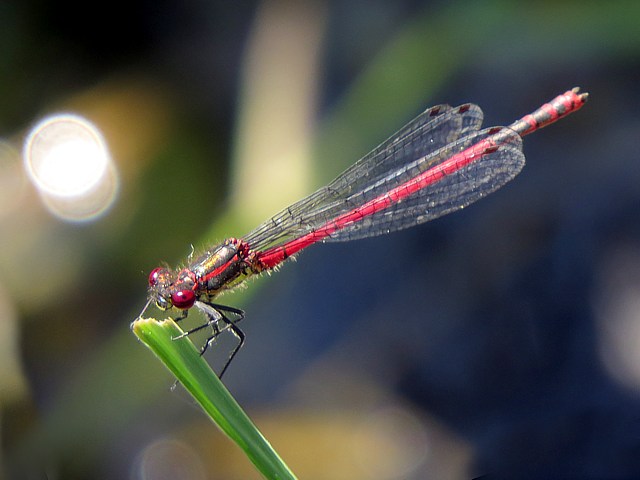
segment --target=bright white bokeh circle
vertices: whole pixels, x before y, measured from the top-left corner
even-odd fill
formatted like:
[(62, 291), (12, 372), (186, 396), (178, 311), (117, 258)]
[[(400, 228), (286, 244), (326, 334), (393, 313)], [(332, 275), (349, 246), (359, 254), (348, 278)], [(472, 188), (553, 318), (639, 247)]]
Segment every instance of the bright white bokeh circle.
[(24, 167), (30, 179), (38, 191), (43, 203), (50, 212), (63, 220), (76, 222), (96, 219), (107, 210), (114, 202), (118, 188), (118, 176), (106, 143), (98, 128), (87, 120), (77, 115), (69, 114), (56, 114), (45, 118), (35, 125), (26, 138), (23, 154)]
[(25, 145), (24, 158), (27, 172), (38, 189), (47, 193), (59, 196), (73, 196), (80, 195), (94, 187), (102, 179), (110, 162), (108, 150), (100, 132), (93, 124), (78, 116), (67, 114), (62, 114), (45, 118), (34, 127), (27, 138)]

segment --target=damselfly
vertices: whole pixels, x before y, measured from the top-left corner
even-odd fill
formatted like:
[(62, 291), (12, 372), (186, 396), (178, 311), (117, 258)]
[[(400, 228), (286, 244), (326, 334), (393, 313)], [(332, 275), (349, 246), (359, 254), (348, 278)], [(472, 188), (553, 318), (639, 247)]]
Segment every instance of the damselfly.
[(213, 331), (202, 349), (202, 354), (221, 331), (230, 330), (239, 340), (221, 372), (221, 376), (245, 341), (245, 335), (236, 323), (244, 317), (244, 311), (212, 302), (219, 294), (236, 286), (251, 276), (272, 270), (304, 248), (319, 242), (352, 240), (384, 234), (420, 224), (460, 209), (497, 190), (516, 176), (525, 164), (521, 138), (566, 116), (582, 107), (589, 95), (573, 88), (507, 127), (493, 127), (480, 130), (483, 114), (480, 108), (472, 103), (452, 108), (446, 104), (429, 108), (336, 178), (333, 182), (283, 210), (243, 237), (228, 239), (177, 269), (157, 268), (149, 274), (149, 304), (153, 302), (162, 310), (175, 308), (181, 311), (178, 320), (185, 318), (190, 308), (197, 307), (209, 319), (206, 323), (185, 332), (182, 337), (208, 327)]

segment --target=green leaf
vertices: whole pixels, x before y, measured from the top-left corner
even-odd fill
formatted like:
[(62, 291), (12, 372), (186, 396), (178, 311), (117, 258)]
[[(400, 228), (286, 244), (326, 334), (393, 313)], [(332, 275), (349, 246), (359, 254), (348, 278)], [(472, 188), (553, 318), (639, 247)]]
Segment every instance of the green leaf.
[(296, 479), (294, 475), (260, 432), (213, 371), (190, 340), (186, 337), (174, 339), (184, 333), (172, 319), (160, 321), (153, 319), (138, 318), (131, 326), (134, 333), (162, 362), (178, 379), (221, 430), (239, 446), (266, 479)]

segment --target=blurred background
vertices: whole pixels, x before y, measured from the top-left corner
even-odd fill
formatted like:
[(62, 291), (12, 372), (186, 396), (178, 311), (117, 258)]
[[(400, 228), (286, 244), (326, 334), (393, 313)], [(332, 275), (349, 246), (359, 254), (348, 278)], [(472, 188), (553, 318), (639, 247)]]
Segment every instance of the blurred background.
[[(128, 329), (146, 302), (147, 272), (164, 261), (174, 266), (195, 249), (247, 231), (332, 178), (429, 105), (474, 102), (484, 109), (486, 126), (507, 124), (575, 85), (592, 95), (582, 111), (524, 140), (528, 164), (519, 177), (491, 197), (443, 219), (385, 237), (312, 247), (272, 276), (265, 276), (220, 301), (246, 310), (246, 345), (228, 370), (225, 383), (296, 474), (303, 479), (460, 479), (496, 475), (515, 477), (631, 478), (640, 476), (640, 92), (640, 3), (633, 1), (394, 1), (117, 1), (89, 7), (86, 3), (27, 0), (0, 3), (0, 388), (1, 468), (5, 478), (54, 479), (248, 479), (260, 477), (242, 455), (179, 390), (171, 391), (172, 377)], [(78, 140), (78, 149), (63, 152), (67, 169), (57, 175), (41, 154), (56, 147), (59, 138)], [(209, 360), (217, 366), (226, 353), (222, 344)]]

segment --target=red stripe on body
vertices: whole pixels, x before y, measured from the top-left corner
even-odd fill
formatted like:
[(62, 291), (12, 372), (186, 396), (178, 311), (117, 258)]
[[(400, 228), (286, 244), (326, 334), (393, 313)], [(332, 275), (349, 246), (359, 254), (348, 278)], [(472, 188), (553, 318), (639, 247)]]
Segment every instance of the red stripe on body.
[(223, 272), (228, 268), (230, 264), (236, 261), (236, 256), (238, 255), (234, 255), (234, 257), (224, 264), (208, 273), (204, 276), (199, 279), (199, 283), (201, 284), (205, 283), (210, 279), (219, 275)]
[(542, 128), (580, 109), (585, 103), (588, 97), (586, 93), (580, 94), (576, 88), (556, 97), (550, 102), (545, 104), (534, 112), (523, 117), (519, 120), (511, 124), (509, 128), (517, 132), (520, 136), (524, 136)]
[[(581, 108), (585, 104), (586, 98), (586, 94), (578, 94), (577, 89), (567, 91), (563, 94), (558, 96), (549, 103), (545, 104), (538, 110), (543, 110), (551, 117), (538, 125), (538, 129), (546, 126), (568, 115)], [(557, 103), (564, 107), (564, 111), (560, 113)], [(532, 115), (536, 116), (536, 111)]]
[(559, 119), (561, 114), (560, 113), (557, 108), (552, 105), (552, 104), (547, 103), (540, 107), (540, 110), (542, 110), (547, 113), (548, 116), (549, 114), (550, 119), (544, 123), (547, 124), (555, 121)]
[[(297, 252), (329, 236), (334, 232), (377, 212), (383, 210), (416, 192), (439, 181), (446, 176), (475, 161), (480, 157), (497, 149), (498, 145), (494, 137), (488, 137), (463, 151), (454, 155), (440, 164), (428, 170), (387, 192), (321, 226), (317, 229), (284, 244), (261, 252), (256, 252), (256, 260), (262, 268), (273, 268)], [(534, 112), (513, 123), (509, 128), (517, 132), (520, 136), (524, 136), (550, 124), (581, 108), (587, 100), (587, 94), (578, 94), (578, 87), (554, 98), (550, 103), (545, 104)], [(540, 121), (535, 118), (544, 113), (544, 118)], [(564, 111), (560, 112), (557, 104), (564, 106)]]
[(317, 229), (284, 244), (265, 251), (257, 253), (257, 260), (266, 268), (273, 268), (297, 252), (329, 236), (336, 231), (385, 209), (418, 191), (428, 187), (476, 160), (485, 154), (494, 151), (496, 146), (492, 138), (487, 138), (474, 145), (452, 156), (440, 164), (428, 170), (387, 192), (321, 226)]

